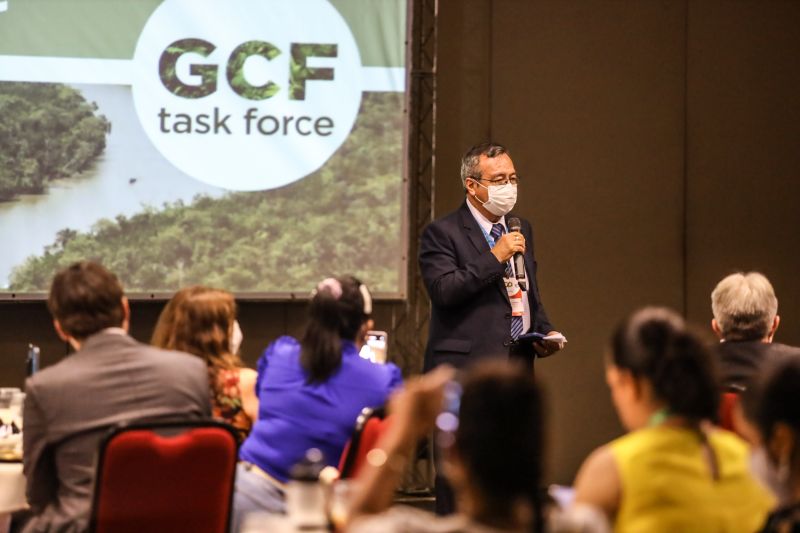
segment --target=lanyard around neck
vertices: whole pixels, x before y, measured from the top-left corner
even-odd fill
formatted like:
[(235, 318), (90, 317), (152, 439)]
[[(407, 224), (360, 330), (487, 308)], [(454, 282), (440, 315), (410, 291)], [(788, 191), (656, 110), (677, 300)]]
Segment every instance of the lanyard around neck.
[(665, 422), (670, 415), (668, 407), (665, 407), (653, 413), (649, 418), (647, 424), (648, 427), (653, 427), (658, 426)]
[[(483, 225), (479, 224), (479, 226), (486, 240), (490, 247), (492, 249), (495, 245), (495, 239), (487, 232), (483, 226)], [(503, 227), (503, 233), (501, 233), (501, 236), (506, 233), (506, 229), (504, 225)]]

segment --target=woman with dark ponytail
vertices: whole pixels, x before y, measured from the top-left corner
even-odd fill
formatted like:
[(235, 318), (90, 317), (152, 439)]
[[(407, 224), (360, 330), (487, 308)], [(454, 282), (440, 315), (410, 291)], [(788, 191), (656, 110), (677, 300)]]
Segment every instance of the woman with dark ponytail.
[(307, 325), (301, 341), (289, 336), (280, 337), (267, 348), (258, 362), (256, 388), (259, 399), (259, 413), (250, 435), (241, 447), (234, 503), (234, 530), (245, 513), (253, 511), (284, 512), (283, 491), (291, 467), (301, 460), (310, 448), (320, 449), (327, 465), (337, 465), (344, 446), (351, 434), (357, 418), (363, 408), (384, 405), (391, 391), (403, 383), (400, 371), (394, 364), (375, 364), (359, 356), (359, 351), (371, 326), (372, 299), (367, 287), (354, 277), (327, 278), (316, 286), (309, 304)]
[(749, 474), (747, 445), (732, 433), (713, 429), (708, 421), (716, 416), (719, 400), (715, 370), (711, 356), (702, 342), (688, 331), (682, 318), (670, 310), (659, 308), (645, 308), (635, 313), (615, 331), (606, 363), (606, 378), (616, 410), (628, 434), (596, 450), (583, 464), (576, 479), (576, 503), (593, 505), (603, 510), (613, 522), (615, 532), (724, 531), (728, 533), (753, 533), (761, 525), (772, 503), (771, 497)]

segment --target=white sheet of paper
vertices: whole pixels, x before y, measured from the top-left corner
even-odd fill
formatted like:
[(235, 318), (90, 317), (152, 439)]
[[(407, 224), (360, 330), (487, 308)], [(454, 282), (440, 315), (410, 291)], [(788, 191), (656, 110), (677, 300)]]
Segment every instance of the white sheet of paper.
[(568, 342), (565, 336), (561, 333), (557, 334), (549, 335), (543, 338), (545, 340), (561, 343), (565, 343)]

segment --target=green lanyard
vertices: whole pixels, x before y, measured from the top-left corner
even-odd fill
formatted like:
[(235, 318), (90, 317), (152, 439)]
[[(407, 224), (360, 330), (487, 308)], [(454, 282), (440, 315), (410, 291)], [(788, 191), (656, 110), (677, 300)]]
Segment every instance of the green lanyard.
[(653, 413), (648, 420), (648, 427), (652, 427), (657, 426), (663, 423), (670, 415), (668, 407), (665, 407)]

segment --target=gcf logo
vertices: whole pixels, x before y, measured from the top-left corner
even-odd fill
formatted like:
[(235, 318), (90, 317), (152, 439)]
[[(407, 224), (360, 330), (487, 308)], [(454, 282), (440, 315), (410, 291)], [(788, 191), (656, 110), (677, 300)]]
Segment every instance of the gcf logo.
[(233, 190), (262, 190), (286, 185), (320, 168), (348, 137), (361, 102), (361, 62), (357, 45), (344, 19), (327, 0), (165, 0), (150, 17), (138, 41), (134, 60), (136, 71), (133, 93), (137, 113), (147, 135), (164, 157), (188, 175), (212, 185)]

